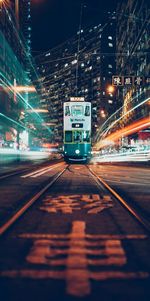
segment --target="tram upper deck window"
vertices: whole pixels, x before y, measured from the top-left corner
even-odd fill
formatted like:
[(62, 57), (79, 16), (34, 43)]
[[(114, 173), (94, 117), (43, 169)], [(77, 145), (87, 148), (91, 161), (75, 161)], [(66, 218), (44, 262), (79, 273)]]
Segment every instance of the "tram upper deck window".
[(82, 116), (84, 112), (84, 107), (81, 105), (73, 105), (71, 108), (71, 112), (72, 116)]
[(69, 142), (68, 143), (70, 142), (71, 144), (72, 140), (72, 131), (65, 131), (65, 142)]
[(85, 109), (85, 116), (90, 116), (90, 106), (86, 106)]
[(70, 116), (70, 110), (69, 106), (65, 106), (65, 116)]

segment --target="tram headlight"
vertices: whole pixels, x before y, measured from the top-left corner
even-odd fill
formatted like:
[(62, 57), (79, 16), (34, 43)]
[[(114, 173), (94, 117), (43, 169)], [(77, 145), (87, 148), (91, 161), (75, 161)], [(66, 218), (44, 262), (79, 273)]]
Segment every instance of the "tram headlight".
[(75, 153), (78, 154), (81, 152), (77, 149), (76, 151), (75, 149)]

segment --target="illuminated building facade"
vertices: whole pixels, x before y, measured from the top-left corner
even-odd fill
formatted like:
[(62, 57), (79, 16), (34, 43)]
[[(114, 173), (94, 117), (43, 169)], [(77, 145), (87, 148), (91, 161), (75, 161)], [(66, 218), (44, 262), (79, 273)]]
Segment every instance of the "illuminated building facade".
[(115, 46), (115, 15), (113, 14), (110, 19), (109, 25), (107, 26), (98, 25), (87, 29), (81, 30), (77, 35), (55, 48), (48, 51), (42, 55), (36, 57), (36, 62), (43, 86), (42, 90), (38, 82), (36, 84), (41, 96), (41, 107), (48, 108), (49, 112), (48, 118), (54, 123), (54, 140), (60, 143), (62, 142), (63, 114), (63, 101), (69, 101), (72, 96), (84, 97), (86, 101), (90, 101), (92, 104), (92, 120), (93, 136), (98, 128), (115, 108), (114, 95), (111, 93), (107, 92), (107, 87), (111, 82), (111, 78), (115, 71), (115, 62), (114, 58)]
[[(118, 88), (118, 102), (121, 98), (123, 103), (123, 108), (122, 113), (124, 116), (122, 119), (122, 125), (130, 123), (131, 121), (139, 119), (143, 117), (148, 116), (149, 110), (148, 99), (150, 95), (149, 86), (149, 77), (150, 63), (149, 40), (149, 30), (150, 8), (148, 1), (132, 0), (119, 2), (117, 10), (117, 28), (116, 37), (117, 45), (116, 43), (117, 54), (116, 63), (117, 61), (116, 70), (117, 74), (121, 76), (131, 76), (136, 77), (136, 81), (132, 84), (121, 87)], [(143, 105), (139, 104), (143, 102)]]
[[(0, 5), (0, 115), (0, 146), (4, 145), (8, 146), (14, 143), (10, 143), (16, 141), (16, 145), (19, 140), (19, 132), (24, 130), (23, 123), (23, 119), (24, 117), (21, 112), (25, 107), (24, 103), (27, 99), (27, 94), (25, 93), (17, 94), (16, 90), (16, 86), (24, 86), (28, 84), (27, 66), (26, 62), (27, 58), (26, 47), (18, 30), (18, 21), (16, 18), (15, 1), (11, 1), (8, 3), (2, 2)], [(20, 1), (21, 3), (30, 1)], [(20, 25), (22, 20), (20, 16)]]

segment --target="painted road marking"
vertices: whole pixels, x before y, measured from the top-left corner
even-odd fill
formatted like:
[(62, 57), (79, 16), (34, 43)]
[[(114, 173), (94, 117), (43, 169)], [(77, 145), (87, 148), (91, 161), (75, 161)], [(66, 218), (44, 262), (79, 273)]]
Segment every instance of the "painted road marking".
[(47, 195), (43, 201), (43, 206), (40, 207), (40, 209), (49, 213), (54, 213), (61, 212), (65, 214), (71, 214), (75, 211), (77, 210), (81, 210), (85, 209), (86, 210), (88, 214), (95, 214), (99, 213), (105, 209), (112, 208), (114, 205), (111, 196), (107, 195), (100, 196), (99, 194), (93, 194), (89, 195), (72, 195), (68, 196), (64, 195), (56, 196)]
[(60, 165), (64, 165), (64, 163), (59, 163), (55, 165), (50, 167), (51, 166), (44, 168), (40, 169), (35, 171), (22, 176), (21, 177), (21, 178), (34, 177), (34, 178), (39, 176), (51, 170), (56, 168), (57, 167), (62, 166)]
[[(72, 229), (70, 233), (66, 234), (35, 234), (25, 233), (19, 236), (20, 238), (33, 239), (33, 244), (26, 258), (26, 262), (30, 263), (31, 269), (7, 270), (0, 272), (0, 277), (19, 278), (42, 279), (60, 279), (66, 281), (66, 294), (78, 297), (85, 297), (91, 294), (92, 290), (91, 284), (92, 286), (91, 280), (100, 281), (104, 281), (110, 279), (125, 280), (134, 279), (144, 279), (150, 276), (149, 272), (143, 271), (131, 271), (127, 269), (123, 271), (122, 268), (127, 268), (127, 257), (121, 241), (127, 239), (144, 239), (148, 236), (142, 235), (94, 235), (86, 234), (86, 223), (82, 221), (74, 221), (72, 224)], [(43, 265), (49, 268), (44, 269)], [(36, 265), (36, 270), (32, 267)], [(96, 272), (92, 269), (96, 267)], [(41, 270), (39, 267), (41, 264)]]

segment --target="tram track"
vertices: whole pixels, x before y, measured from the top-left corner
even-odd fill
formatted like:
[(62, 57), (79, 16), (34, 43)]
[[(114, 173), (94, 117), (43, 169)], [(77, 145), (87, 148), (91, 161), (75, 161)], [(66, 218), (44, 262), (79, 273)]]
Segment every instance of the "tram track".
[(1, 236), (6, 233), (6, 232), (21, 216), (37, 201), (52, 185), (58, 180), (68, 167), (67, 165), (61, 172), (57, 173), (55, 177), (38, 192), (33, 196), (14, 214), (0, 227), (0, 236)]
[[(41, 190), (37, 192), (31, 197), (29, 199), (26, 203), (9, 218), (7, 220), (0, 228), (0, 236), (4, 235), (10, 228), (12, 226), (16, 223), (21, 216), (23, 216), (26, 211), (50, 188), (53, 186), (62, 175), (71, 165), (67, 165), (63, 170), (56, 174), (52, 180), (44, 186)], [(87, 169), (91, 176), (99, 187), (104, 187), (105, 190), (109, 192), (109, 194), (115, 198), (128, 212), (133, 217), (135, 218), (142, 227), (149, 232), (150, 232), (150, 225), (148, 221), (143, 217), (138, 214), (136, 210), (131, 207), (126, 200), (125, 200), (113, 189), (99, 176), (88, 166), (87, 165)], [(43, 170), (47, 171), (47, 168)], [(33, 175), (37, 173), (33, 172)]]
[[(49, 294), (53, 300), (65, 299), (72, 301), (79, 297), (83, 297), (87, 300), (99, 300), (94, 297), (101, 293), (101, 299), (111, 301), (109, 292), (112, 288), (113, 300), (144, 300), (149, 288), (149, 238), (141, 221), (119, 200), (120, 196), (114, 193), (97, 174), (92, 171), (91, 166), (66, 164), (57, 170), (48, 178), (50, 174), (44, 177), (43, 187), (37, 192), (0, 227), (0, 237), (2, 242), (0, 252), (0, 263), (2, 267), (0, 274), (5, 300), (9, 301), (9, 297), (16, 288), (16, 294), (11, 301), (19, 300), (18, 296), (22, 296), (23, 300), (39, 300), (38, 296), (45, 296), (44, 300), (49, 301)], [(28, 180), (24, 177), (23, 182), (29, 181), (34, 182), (29, 176)], [(29, 295), (31, 286), (33, 295)], [(137, 289), (139, 298), (134, 299), (137, 295)], [(128, 294), (129, 283), (131, 288)]]
[(138, 213), (137, 210), (130, 205), (129, 204), (126, 200), (119, 195), (111, 186), (106, 183), (103, 178), (98, 175), (88, 166), (89, 167), (87, 167), (90, 173), (98, 185), (101, 184), (108, 190), (113, 197), (115, 197), (115, 198), (136, 220), (146, 231), (150, 232), (150, 224), (148, 220), (143, 216)]

